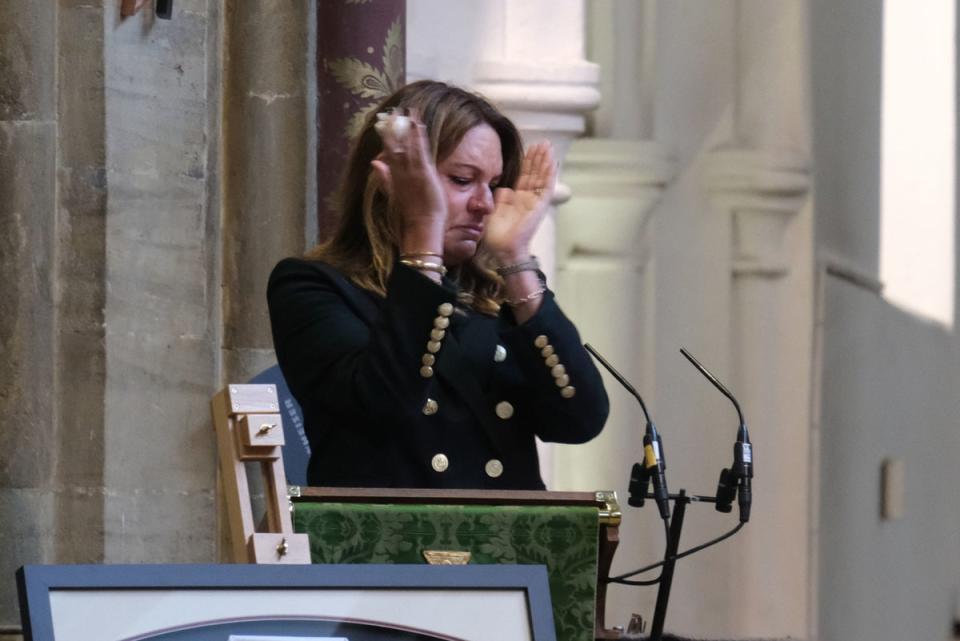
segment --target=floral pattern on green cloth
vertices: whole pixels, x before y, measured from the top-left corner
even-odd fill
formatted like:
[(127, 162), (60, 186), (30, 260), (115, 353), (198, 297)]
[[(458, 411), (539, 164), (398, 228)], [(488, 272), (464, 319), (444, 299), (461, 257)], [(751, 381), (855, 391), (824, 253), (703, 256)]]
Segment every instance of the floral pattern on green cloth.
[(470, 551), (472, 563), (542, 564), (547, 566), (558, 641), (593, 641), (599, 526), (597, 509), (592, 507), (399, 505), (300, 502), (294, 507), (294, 530), (309, 535), (313, 563), (424, 563), (423, 550), (445, 550)]

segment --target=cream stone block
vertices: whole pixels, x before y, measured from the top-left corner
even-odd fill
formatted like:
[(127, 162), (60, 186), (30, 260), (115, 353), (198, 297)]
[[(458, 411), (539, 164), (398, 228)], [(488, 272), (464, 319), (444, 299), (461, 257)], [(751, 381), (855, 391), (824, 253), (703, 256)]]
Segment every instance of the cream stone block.
[(717, 208), (733, 217), (733, 271), (737, 275), (783, 276), (790, 268), (785, 254), (784, 237), (787, 227), (800, 211), (809, 195), (811, 184), (808, 159), (795, 152), (779, 150), (720, 149), (711, 153), (707, 158), (705, 184)]
[(650, 216), (674, 172), (674, 163), (662, 147), (650, 141), (627, 141), (608, 139), (588, 138), (575, 141), (566, 159), (564, 179), (577, 196), (576, 200), (558, 210), (557, 252), (561, 266), (566, 258), (581, 255), (607, 256), (633, 264), (643, 263), (649, 247), (648, 239)]

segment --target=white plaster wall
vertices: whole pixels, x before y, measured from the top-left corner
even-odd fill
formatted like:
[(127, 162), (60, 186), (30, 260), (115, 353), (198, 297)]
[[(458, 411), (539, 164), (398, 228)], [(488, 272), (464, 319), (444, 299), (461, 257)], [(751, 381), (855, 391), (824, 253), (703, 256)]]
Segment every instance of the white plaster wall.
[(817, 204), (816, 236), (818, 251), (838, 256), (863, 273), (876, 276), (879, 268), (879, 227), (876, 223), (880, 208), (880, 118), (882, 43), (882, 3), (875, 0), (853, 0), (842, 2), (827, 0), (811, 0), (811, 53), (814, 142), (818, 143), (813, 166)]
[[(960, 341), (955, 334), (903, 312), (869, 291), (828, 276), (824, 300), (822, 410), (821, 419), (820, 583), (819, 634), (821, 639), (843, 639), (849, 641), (918, 639), (949, 640), (960, 589), (960, 468), (955, 464), (960, 450)], [(904, 516), (901, 520), (882, 521), (879, 510), (880, 469), (884, 458), (900, 459), (904, 466)]]
[[(900, 311), (869, 290), (833, 276), (822, 276), (824, 292), (819, 310), (820, 378), (815, 383), (819, 428), (818, 591), (816, 624), (820, 638), (858, 640), (949, 639), (960, 590), (960, 479), (955, 462), (960, 451), (960, 340), (955, 332)], [(816, 191), (817, 248), (823, 262), (849, 269), (867, 285), (876, 278), (879, 252), (881, 2), (860, 0), (841, 3), (815, 0), (811, 5)], [(904, 463), (904, 518), (892, 521), (880, 520), (880, 463), (889, 456)]]

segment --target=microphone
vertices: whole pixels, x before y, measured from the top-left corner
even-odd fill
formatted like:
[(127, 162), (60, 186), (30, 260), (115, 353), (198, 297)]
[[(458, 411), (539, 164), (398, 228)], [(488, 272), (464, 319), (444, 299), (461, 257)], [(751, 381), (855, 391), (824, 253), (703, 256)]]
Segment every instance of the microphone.
[(665, 460), (661, 438), (640, 395), (630, 383), (589, 344), (584, 344), (585, 349), (598, 360), (605, 369), (638, 401), (646, 419), (645, 433), (643, 438), (644, 448), (643, 464), (634, 463), (630, 480), (628, 505), (642, 508), (648, 485), (652, 479), (654, 500), (657, 504), (661, 517), (665, 520), (670, 518), (669, 496), (665, 474)]
[(723, 513), (730, 513), (732, 510), (732, 504), (737, 494), (736, 478), (732, 476), (731, 469), (725, 468), (721, 470), (718, 482), (715, 506), (716, 510)]
[(746, 425), (741, 421), (737, 434), (737, 440), (734, 446), (734, 463), (732, 467), (732, 473), (739, 481), (738, 502), (740, 513), (740, 521), (744, 523), (749, 522), (752, 498), (752, 484), (753, 472), (752, 449)]
[(694, 357), (684, 348), (680, 348), (681, 353), (723, 394), (732, 402), (738, 414), (739, 422), (734, 450), (734, 461), (730, 468), (726, 468), (721, 471), (718, 487), (715, 507), (718, 512), (729, 513), (732, 509), (732, 502), (735, 494), (737, 497), (741, 524), (749, 521), (751, 509), (753, 468), (752, 448), (747, 427), (739, 403), (728, 389)]

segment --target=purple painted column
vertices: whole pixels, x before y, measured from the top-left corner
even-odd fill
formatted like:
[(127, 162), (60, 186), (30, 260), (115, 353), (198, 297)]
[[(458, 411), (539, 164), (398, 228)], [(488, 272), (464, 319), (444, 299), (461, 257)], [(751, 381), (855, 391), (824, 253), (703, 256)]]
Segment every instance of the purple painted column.
[(335, 199), (352, 141), (368, 112), (382, 99), (403, 85), (405, 80), (405, 28), (406, 0), (320, 0), (317, 12), (317, 135), (318, 241), (329, 235), (335, 221)]

